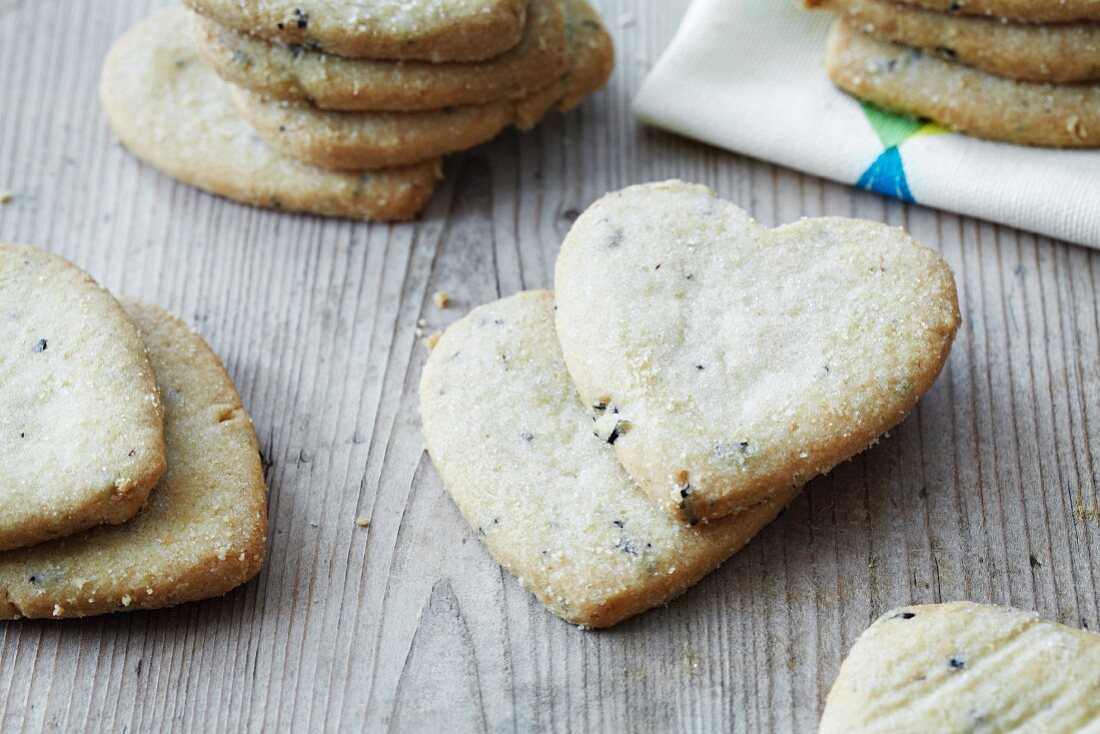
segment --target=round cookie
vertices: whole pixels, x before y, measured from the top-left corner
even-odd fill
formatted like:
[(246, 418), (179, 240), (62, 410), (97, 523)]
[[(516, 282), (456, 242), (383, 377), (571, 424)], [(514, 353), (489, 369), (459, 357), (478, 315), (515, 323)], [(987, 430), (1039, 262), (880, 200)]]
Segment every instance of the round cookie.
[(572, 623), (592, 627), (607, 627), (679, 595), (743, 546), (798, 493), (790, 488), (738, 515), (693, 529), (674, 520), (645, 496), (627, 477), (610, 447), (593, 434), (593, 424), (567, 374), (554, 330), (553, 294), (544, 291), (522, 293), (478, 308), (446, 330), (429, 357), (420, 382), (420, 409), (428, 453), (460, 511), (490, 552), (555, 614)]
[(613, 445), (626, 471), (661, 508), (688, 522), (717, 519), (805, 482), (866, 448), (904, 418), (940, 374), (960, 320), (954, 278), (943, 258), (897, 229), (873, 222), (838, 218), (805, 219), (770, 231), (706, 187), (673, 181), (628, 187), (599, 199), (577, 219), (563, 244), (556, 263), (557, 329), (568, 369), (602, 436)]
[(267, 99), (261, 95), (238, 88), (231, 90), (238, 110), (269, 145), (288, 156), (308, 164), (333, 169), (366, 170), (403, 165), (467, 149), (489, 140), (510, 124), (526, 130), (538, 123), (552, 108), (569, 109), (607, 82), (613, 63), (613, 48), (608, 34), (587, 2), (569, 2), (567, 29), (571, 60), (569, 69), (558, 81), (520, 101), (502, 100), (480, 105), (468, 105), (442, 110), (415, 112), (345, 112), (321, 110), (307, 104)]
[(837, 21), (831, 30), (826, 55), (826, 65), (829, 76), (838, 86), (855, 96), (895, 112), (926, 118), (956, 131), (988, 139), (1028, 145), (1069, 148), (1100, 148), (1100, 82), (1058, 85), (1011, 80), (925, 54), (918, 50), (874, 38), (854, 29), (843, 21)]
[(520, 41), (526, 21), (527, 0), (371, 0), (367, 3), (356, 0), (184, 0), (188, 6), (223, 26), (282, 44), (307, 46), (313, 50), (353, 58), (425, 60), (433, 62), (485, 60), (506, 52)]
[(974, 16), (991, 16), (1036, 23), (1050, 22), (1095, 21), (1100, 20), (1100, 0), (898, 0), (901, 2), (944, 13)]
[(920, 48), (946, 59), (960, 62), (1001, 76), (1032, 81), (1063, 83), (1100, 79), (1100, 23), (1072, 23), (1041, 26), (992, 18), (949, 15), (900, 4), (891, 0), (809, 0), (806, 4), (830, 10), (863, 32), (905, 45)]
[(113, 47), (104, 64), (99, 93), (112, 128), (124, 144), (139, 157), (173, 178), (207, 191), (251, 205), (357, 219), (389, 221), (412, 219), (426, 206), (442, 173), (440, 160), (364, 174), (337, 172), (308, 166), (275, 151), (265, 144), (233, 107), (226, 84), (202, 64), (192, 42), (187, 10), (171, 8), (155, 13), (126, 33)]
[(274, 99), (310, 102), (321, 109), (401, 111), (436, 110), (450, 106), (487, 103), (502, 99), (516, 99), (552, 83), (568, 66), (564, 13), (560, 0), (531, 0), (524, 37), (515, 48), (484, 62), (439, 63), (346, 58), (295, 47), (276, 44), (226, 28), (195, 14), (192, 19), (192, 28), (200, 55), (223, 79)]
[(248, 581), (259, 571), (264, 555), (266, 525), (266, 491), (254, 429), (229, 376), (203, 339), (168, 312), (135, 300), (122, 301), (144, 338), (164, 403), (164, 431), (169, 466), (141, 513), (123, 526), (97, 528), (75, 536), (0, 555), (0, 618), (54, 618), (77, 617), (116, 611), (157, 608), (220, 595)]
[(0, 536), (1, 551), (69, 535), (100, 524), (124, 522), (139, 512), (166, 466), (161, 404), (149, 359), (134, 324), (113, 296), (72, 263), (34, 247), (0, 243)]
[(309, 165), (330, 169), (360, 171), (413, 164), (474, 147), (493, 138), (514, 119), (513, 105), (505, 100), (477, 105), (466, 105), (445, 110), (414, 112), (341, 112), (320, 110), (306, 104), (268, 99), (256, 93), (234, 87), (230, 92), (238, 111), (268, 145), (285, 155)]
[(515, 125), (522, 130), (533, 128), (551, 109), (566, 112), (580, 105), (587, 96), (603, 88), (607, 83), (614, 69), (614, 43), (600, 16), (586, 0), (561, 0), (566, 12), (566, 35), (570, 59), (568, 70), (553, 84), (535, 92), (525, 98), (516, 101)]
[(823, 734), (856, 732), (892, 734), (987, 732), (1100, 732), (1100, 635), (1040, 619), (1036, 614), (1003, 607), (961, 602), (904, 607), (886, 613), (860, 636), (843, 664), (828, 696), (819, 731)]

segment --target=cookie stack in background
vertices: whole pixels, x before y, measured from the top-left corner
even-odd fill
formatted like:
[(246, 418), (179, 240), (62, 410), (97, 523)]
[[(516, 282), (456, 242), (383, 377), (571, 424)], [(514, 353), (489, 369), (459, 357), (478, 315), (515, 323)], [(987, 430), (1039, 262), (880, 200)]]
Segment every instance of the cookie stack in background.
[(379, 221), (409, 220), (427, 205), (442, 170), (441, 157), (489, 141), (509, 125), (529, 130), (553, 110), (569, 110), (606, 84), (613, 66), (613, 44), (598, 15), (585, 0), (470, 0), (445, 6), (426, 0), (379, 2), (366, 6), (341, 2), (288, 4), (213, 0), (186, 0), (191, 10), (176, 8), (157, 13), (128, 32), (113, 48), (104, 66), (100, 93), (113, 128), (127, 147), (155, 167), (184, 182), (252, 205)]
[(826, 59), (827, 72), (837, 85), (855, 96), (895, 112), (927, 118), (946, 127), (983, 138), (1030, 145), (1071, 148), (1100, 148), (1100, 4), (1087, 0), (968, 0), (962, 3), (937, 0), (803, 0), (807, 6), (830, 10), (839, 17), (830, 34)]
[(419, 388), (423, 432), (429, 454), (458, 508), (490, 552), (554, 613), (574, 624), (604, 628), (677, 596), (723, 562), (775, 518), (809, 480), (866, 448), (904, 418), (940, 374), (960, 322), (954, 278), (942, 258), (898, 229), (872, 222), (835, 218), (806, 219), (770, 231), (705, 187), (673, 181), (630, 187), (602, 198), (577, 218), (557, 257), (554, 292), (528, 291), (479, 307), (449, 327), (433, 346)]
[(37, 248), (0, 243), (0, 372), (5, 377), (0, 385), (0, 619), (77, 617), (114, 611), (157, 608), (220, 595), (251, 579), (259, 570), (265, 554), (266, 492), (254, 429), (229, 376), (203, 339), (165, 310), (133, 299), (118, 300), (72, 263)]

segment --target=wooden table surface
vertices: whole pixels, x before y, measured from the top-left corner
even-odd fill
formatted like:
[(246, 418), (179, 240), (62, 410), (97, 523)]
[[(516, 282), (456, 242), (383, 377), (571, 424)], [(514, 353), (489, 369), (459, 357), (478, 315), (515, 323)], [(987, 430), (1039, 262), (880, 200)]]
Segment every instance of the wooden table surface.
[[(870, 620), (895, 605), (957, 599), (1012, 604), (1069, 624), (1100, 630), (1100, 253), (885, 199), (639, 127), (630, 117), (630, 99), (677, 27), (688, 0), (601, 0), (600, 5), (618, 43), (619, 66), (609, 89), (568, 115), (448, 160), (446, 180), (421, 222), (389, 227), (252, 210), (184, 187), (137, 162), (113, 142), (96, 99), (98, 66), (112, 40), (164, 0), (0, 0), (0, 187), (16, 194), (0, 211), (0, 240), (29, 242), (69, 257), (114, 291), (154, 300), (194, 325), (222, 357), (256, 422), (270, 487), (269, 560), (257, 580), (224, 598), (168, 610), (67, 621), (0, 624), (0, 729), (16, 730), (210, 731), (812, 731), (842, 657)], [(415, 335), (419, 318), (437, 330), (482, 302), (526, 288), (550, 287), (556, 251), (575, 214), (609, 189), (671, 176), (709, 184), (769, 225), (820, 214), (864, 217), (900, 225), (943, 253), (957, 274), (964, 320), (945, 372), (909, 419), (876, 447), (812, 483), (788, 511), (741, 552), (679, 600), (604, 632), (583, 632), (553, 617), (492, 560), (454, 508), (422, 447), (415, 390), (426, 352)], [(431, 303), (438, 288), (455, 298), (444, 312)]]

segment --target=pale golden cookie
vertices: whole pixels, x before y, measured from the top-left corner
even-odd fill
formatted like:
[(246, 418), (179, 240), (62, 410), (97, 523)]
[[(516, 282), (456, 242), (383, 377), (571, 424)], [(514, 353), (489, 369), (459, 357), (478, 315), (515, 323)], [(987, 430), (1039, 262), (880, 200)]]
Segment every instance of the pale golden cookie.
[(603, 438), (611, 443), (627, 472), (657, 505), (685, 522), (720, 518), (805, 482), (868, 447), (907, 415), (940, 374), (960, 320), (954, 278), (944, 259), (900, 230), (870, 221), (836, 218), (806, 219), (770, 230), (706, 187), (671, 181), (630, 187), (599, 199), (577, 219), (563, 244), (556, 263), (557, 329), (568, 369)]
[(168, 175), (198, 188), (252, 205), (334, 216), (385, 221), (410, 219), (420, 212), (430, 199), (441, 172), (441, 161), (433, 160), (411, 166), (362, 174), (340, 173), (305, 165), (269, 148), (234, 109), (227, 86), (198, 59), (189, 29), (188, 12), (181, 8), (171, 8), (152, 15), (129, 31), (114, 45), (104, 64), (100, 88), (101, 101), (114, 131), (131, 152)]
[(166, 466), (161, 404), (149, 359), (134, 324), (114, 297), (75, 265), (46, 251), (26, 246), (0, 243), (0, 551), (68, 535), (100, 524), (124, 522), (140, 510)]
[(466, 105), (446, 110), (415, 112), (341, 112), (320, 110), (302, 103), (271, 100), (240, 88), (232, 88), (231, 96), (239, 112), (266, 143), (279, 152), (308, 165), (337, 170), (361, 171), (413, 164), (474, 147), (493, 138), (514, 119), (513, 103), (504, 100), (480, 105)]
[(904, 3), (946, 13), (961, 15), (998, 17), (1027, 22), (1066, 22), (1086, 20), (1093, 21), (1100, 21), (1100, 0), (898, 0)]
[(532, 128), (551, 109), (566, 112), (580, 105), (587, 96), (603, 88), (607, 83), (614, 69), (614, 43), (599, 15), (586, 0), (561, 0), (566, 12), (566, 34), (571, 58), (569, 68), (554, 84), (546, 87), (517, 102), (516, 107), (516, 126), (524, 130)]
[(879, 40), (854, 29), (844, 21), (837, 21), (831, 30), (826, 57), (828, 75), (839, 87), (858, 97), (895, 112), (926, 118), (957, 131), (988, 139), (1028, 145), (1073, 148), (1100, 148), (1100, 82), (1058, 85), (1012, 80), (934, 57), (915, 49)]
[(183, 0), (187, 5), (221, 25), (265, 39), (289, 45), (301, 45), (331, 54), (356, 58), (425, 60), (435, 62), (484, 60), (506, 52), (520, 41), (526, 21), (527, 0), (348, 0)]
[(1005, 732), (1042, 732), (1050, 734), (1100, 733), (1100, 635), (1040, 619), (1036, 614), (1003, 607), (961, 602), (941, 604), (905, 607), (886, 613), (861, 635), (844, 662), (827, 701), (820, 727), (821, 734), (891, 734)]
[(522, 40), (515, 48), (487, 61), (442, 63), (353, 59), (268, 42), (224, 27), (200, 16), (193, 16), (192, 23), (198, 49), (204, 60), (225, 80), (275, 99), (310, 102), (321, 109), (402, 111), (435, 110), (449, 106), (486, 103), (502, 99), (520, 98), (553, 82), (568, 66), (564, 13), (560, 0), (531, 0), (527, 26)]
[(504, 100), (478, 105), (468, 105), (442, 110), (415, 112), (347, 112), (320, 110), (308, 104), (267, 99), (261, 95), (238, 88), (233, 89), (233, 98), (240, 112), (266, 142), (280, 152), (308, 164), (332, 169), (367, 170), (408, 164), (467, 149), (491, 139), (510, 124), (529, 130), (553, 108), (570, 109), (605, 84), (612, 68), (613, 49), (610, 38), (589, 6), (582, 1), (569, 3), (568, 32), (571, 60), (569, 70), (558, 81), (522, 100)]
[(168, 312), (136, 300), (123, 299), (127, 311), (136, 323), (148, 349), (164, 403), (164, 430), (169, 467), (139, 515), (124, 525), (94, 529), (75, 536), (0, 555), (0, 618), (51, 618), (76, 617), (122, 610), (151, 609), (221, 595), (254, 577), (264, 558), (266, 523), (266, 492), (254, 428), (228, 375), (203, 339)]
[(1003, 21), (995, 18), (948, 15), (900, 4), (892, 0), (806, 0), (806, 5), (829, 9), (863, 32), (905, 45), (917, 47), (946, 59), (970, 65), (997, 75), (1032, 81), (1062, 83), (1100, 79), (1100, 24), (1088, 22), (1042, 25)]
[(552, 293), (528, 291), (478, 308), (446, 330), (430, 355), (420, 383), (420, 406), (427, 449), (452, 498), (490, 552), (555, 614), (574, 624), (604, 628), (677, 596), (741, 548), (798, 493), (790, 488), (741, 514), (692, 529), (674, 520), (647, 498), (626, 476), (610, 448), (593, 434), (593, 424), (568, 377), (554, 330)]

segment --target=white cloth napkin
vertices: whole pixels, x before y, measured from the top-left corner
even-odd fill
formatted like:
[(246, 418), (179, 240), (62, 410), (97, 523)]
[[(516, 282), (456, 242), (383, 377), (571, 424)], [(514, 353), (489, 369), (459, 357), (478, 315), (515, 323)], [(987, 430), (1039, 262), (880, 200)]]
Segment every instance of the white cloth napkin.
[(824, 73), (822, 61), (831, 13), (807, 11), (791, 0), (694, 0), (673, 42), (646, 79), (635, 102), (636, 115), (644, 122), (734, 151), (902, 199), (988, 220), (1100, 249), (1100, 151), (1062, 151), (996, 143), (951, 133), (864, 105), (835, 88)]

